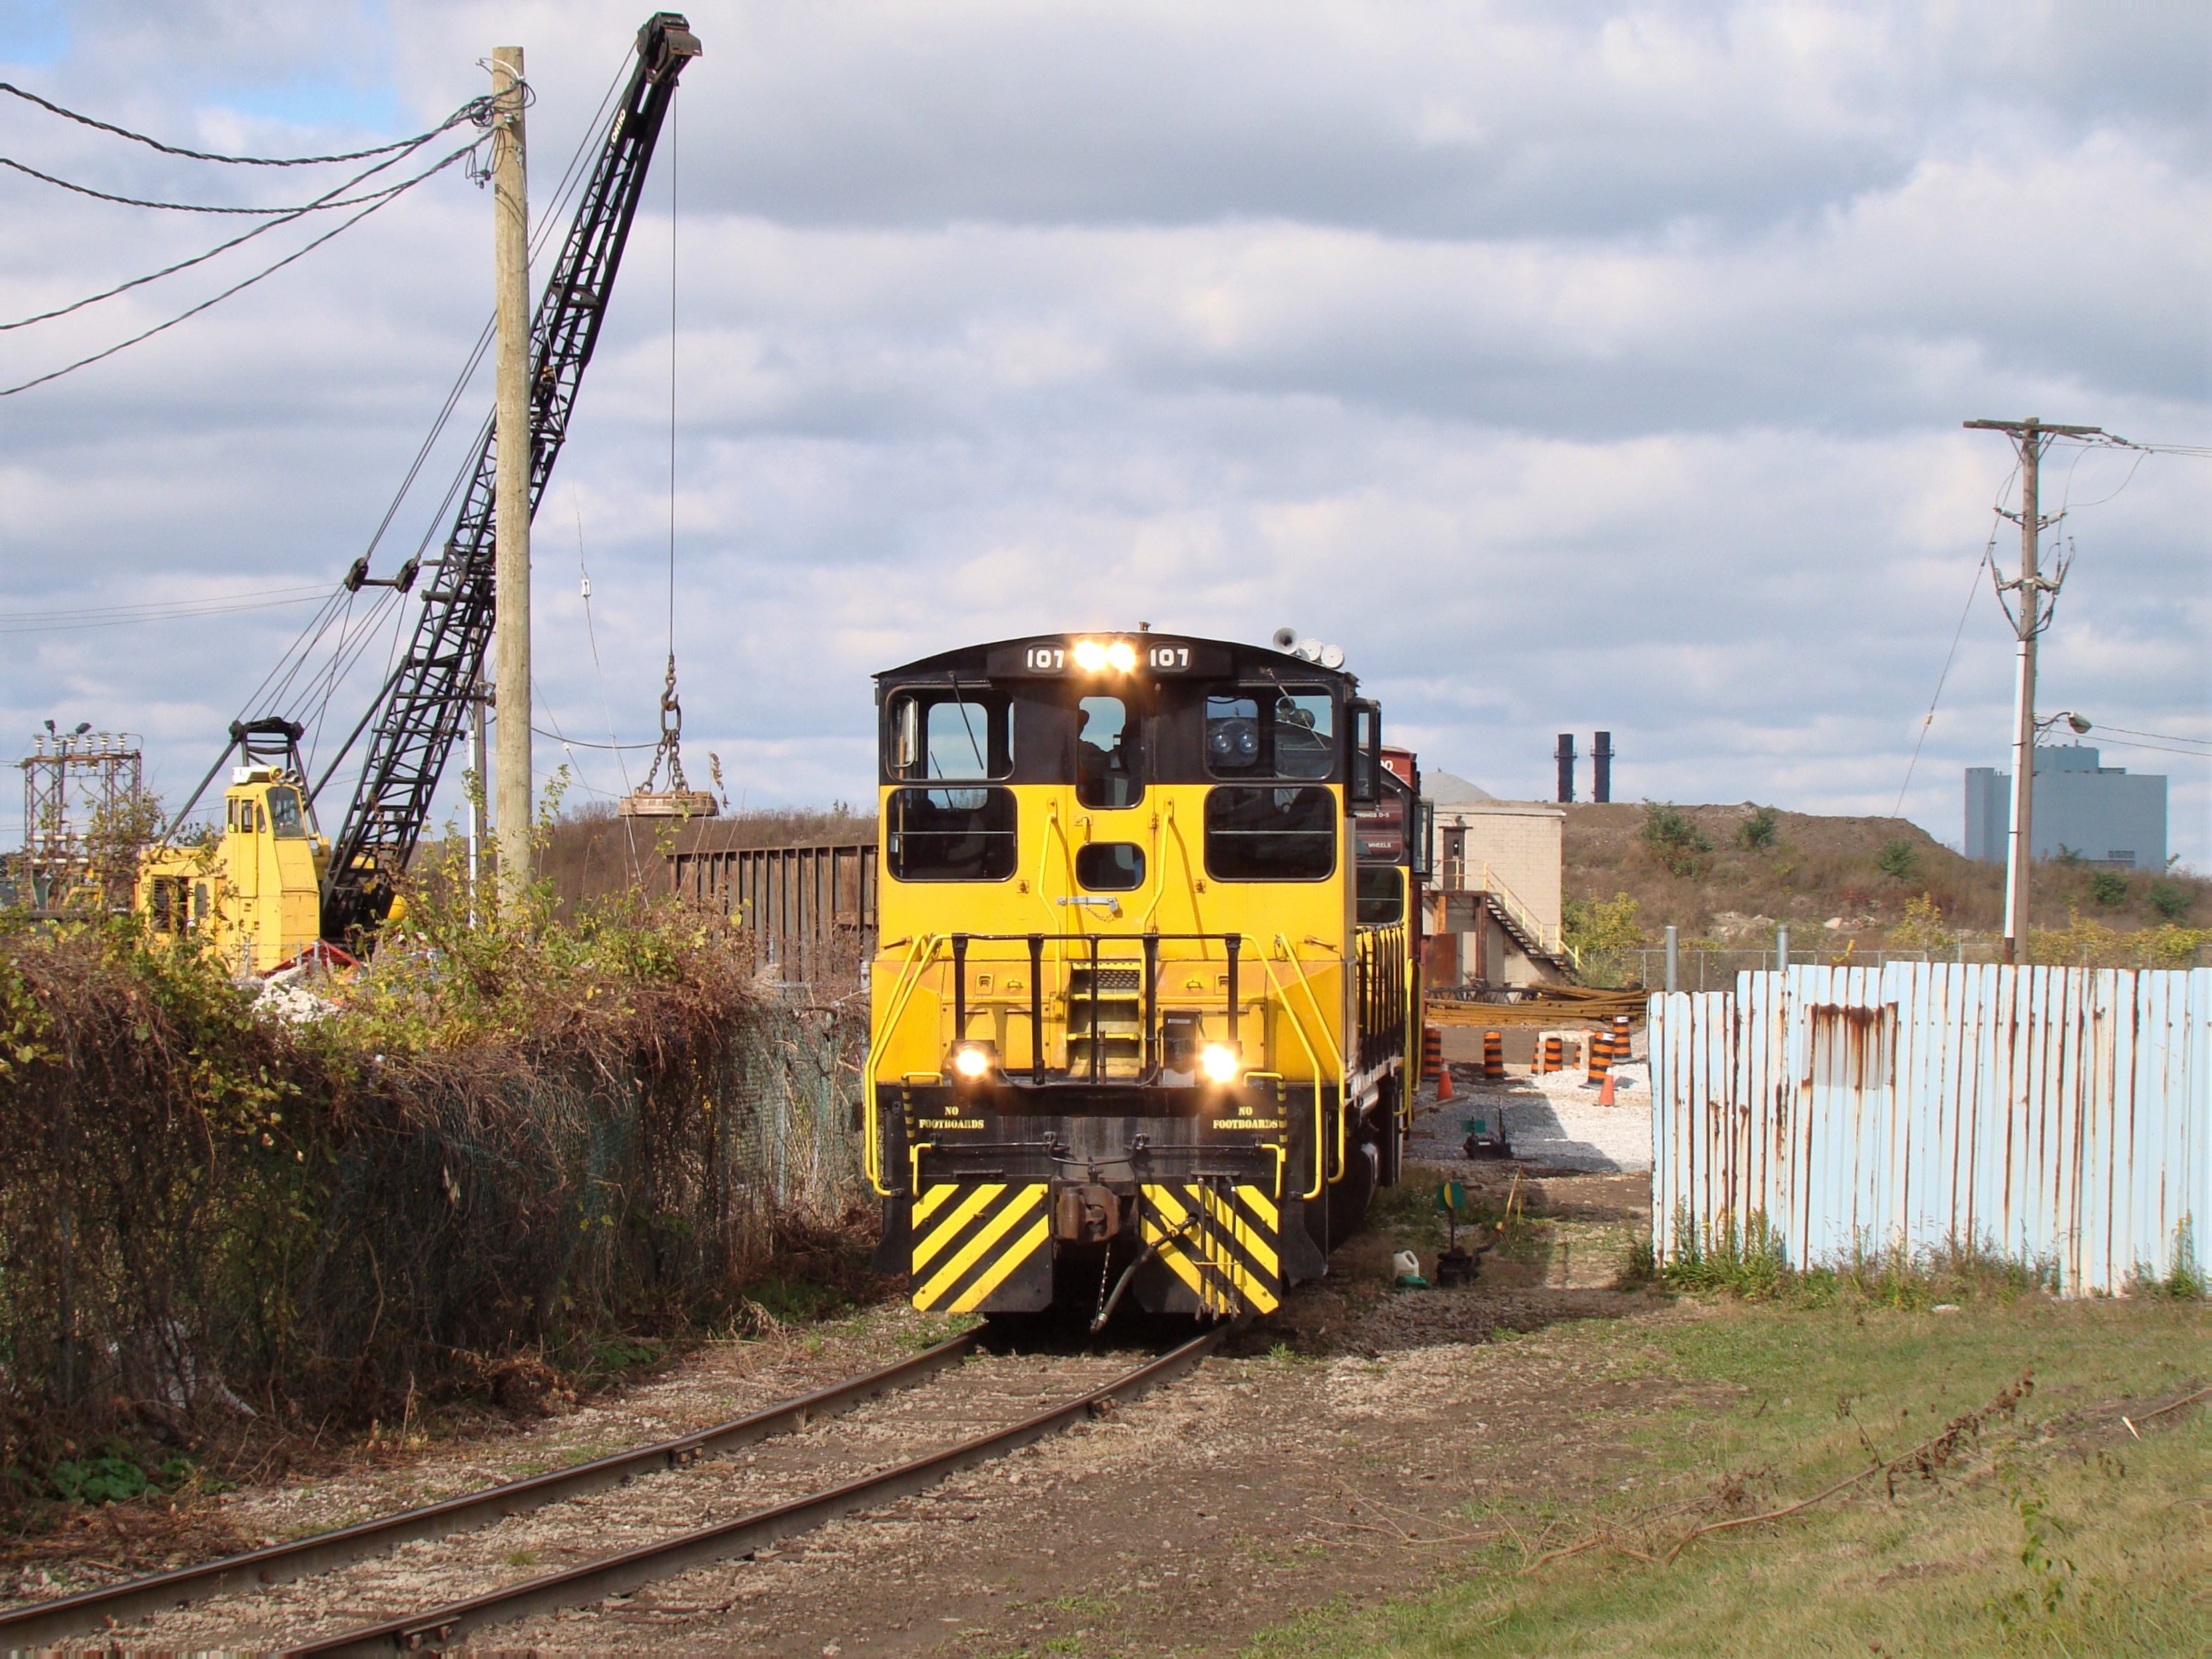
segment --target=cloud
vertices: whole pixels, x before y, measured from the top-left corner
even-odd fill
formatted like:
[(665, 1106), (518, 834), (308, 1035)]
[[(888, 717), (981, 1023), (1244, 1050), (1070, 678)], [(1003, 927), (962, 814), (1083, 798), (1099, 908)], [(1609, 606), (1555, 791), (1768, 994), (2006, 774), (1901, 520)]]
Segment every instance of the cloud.
[[(1283, 622), (1344, 644), (1400, 735), (1498, 793), (1548, 793), (1553, 732), (1613, 729), (1622, 795), (1771, 801), (1813, 811), (1889, 811), (1962, 612), (1967, 623), (1905, 805), (1939, 836), (1959, 836), (1960, 766), (2001, 763), (2010, 703), (2010, 639), (1977, 567), (2010, 457), (1960, 418), (2033, 412), (2155, 440), (2205, 436), (2212, 190), (2203, 129), (2202, 8), (1584, 5), (1559, 7), (699, 6), (706, 58), (690, 67), (536, 539), (538, 688), (548, 722), (590, 742), (649, 735), (667, 641), (669, 176), (678, 191), (676, 638), (690, 748), (714, 749), (751, 803), (866, 798), (872, 672), (960, 641), (1107, 624), (1259, 638)], [(39, 610), (335, 577), (370, 537), (489, 309), (489, 216), (479, 191), (445, 179), (259, 289), (118, 360), (0, 407), (0, 611)], [(33, 82), (58, 99), (214, 147), (343, 148), (379, 109), (424, 126), (479, 89), (491, 44), (529, 48), (534, 187), (551, 191), (643, 10), (538, 2), (306, 13), (241, 4), (91, 11)], [(2045, 654), (2045, 703), (2132, 729), (2212, 734), (2205, 463), (2098, 454), (2049, 470), (2078, 558)], [(301, 618), (263, 611), (155, 628), (9, 636), (0, 729), (62, 713), (145, 731), (163, 787), (189, 787)], [(15, 315), (206, 244), (208, 228), (60, 198), (4, 181), (0, 307)], [(285, 201), (294, 180), (222, 180), (9, 110), (0, 150), (82, 179)], [(0, 333), (0, 366), (43, 366), (161, 317), (178, 297), (149, 293), (34, 338)], [(444, 527), (433, 507), (489, 404), (477, 384), (378, 555), (381, 569)], [(2200, 762), (2113, 750), (2106, 761), (2172, 773), (2174, 849), (2212, 861), (2212, 778)], [(380, 640), (332, 701), (324, 753), (381, 676)], [(623, 787), (611, 756), (576, 751), (589, 789)]]

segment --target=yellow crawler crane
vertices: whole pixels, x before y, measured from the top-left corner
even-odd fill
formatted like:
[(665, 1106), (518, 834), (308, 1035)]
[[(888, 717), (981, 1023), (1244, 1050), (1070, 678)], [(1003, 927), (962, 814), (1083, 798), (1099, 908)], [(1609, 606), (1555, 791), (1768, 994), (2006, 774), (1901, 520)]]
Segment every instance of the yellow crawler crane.
[(1307, 654), (1144, 633), (1028, 638), (949, 652), (878, 675), (881, 863), (864, 1147), (866, 1172), (884, 1207), (884, 1267), (908, 1272), (917, 1308), (1006, 1315), (1073, 1304), (1100, 1325), (1125, 1296), (1149, 1311), (1217, 1316), (1273, 1310), (1290, 1285), (1321, 1275), (1328, 1248), (1358, 1224), (1378, 1179), (1395, 1179), (1408, 1085), (1407, 1036), (1414, 995), (1405, 858), (1410, 834), (1395, 838), (1394, 863), (1362, 866), (1355, 819), (1413, 799), (1385, 781), (1377, 705), (1357, 697), (1354, 678)]
[(233, 769), (222, 830), (198, 846), (158, 848), (142, 861), (135, 903), (156, 936), (206, 949), (240, 975), (266, 973), (316, 944), (321, 937), (320, 883), (330, 856), (330, 842), (315, 830), (299, 777), (278, 764), (247, 764)]

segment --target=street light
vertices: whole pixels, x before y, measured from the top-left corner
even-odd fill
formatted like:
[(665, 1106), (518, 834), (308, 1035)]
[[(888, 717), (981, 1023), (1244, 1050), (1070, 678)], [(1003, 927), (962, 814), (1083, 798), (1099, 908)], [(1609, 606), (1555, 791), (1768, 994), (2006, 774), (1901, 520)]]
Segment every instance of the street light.
[(2047, 732), (2063, 719), (2075, 736), (2086, 735), (2093, 729), (2091, 720), (2069, 709), (2035, 721), (2035, 729), (2039, 735)]

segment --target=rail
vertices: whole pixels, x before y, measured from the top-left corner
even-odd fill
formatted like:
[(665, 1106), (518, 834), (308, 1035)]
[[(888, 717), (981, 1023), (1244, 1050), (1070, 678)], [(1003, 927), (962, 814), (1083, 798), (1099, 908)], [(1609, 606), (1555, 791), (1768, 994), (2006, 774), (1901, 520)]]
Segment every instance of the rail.
[(323, 1533), (215, 1561), (0, 1613), (0, 1645), (15, 1651), (52, 1646), (144, 1614), (200, 1601), (230, 1591), (283, 1583), (337, 1568), (416, 1540), (444, 1536), (490, 1524), (501, 1518), (608, 1488), (641, 1474), (686, 1464), (705, 1455), (799, 1430), (887, 1391), (908, 1386), (968, 1356), (979, 1334), (970, 1331), (891, 1365), (691, 1434), (331, 1532)]
[(472, 1631), (627, 1593), (683, 1571), (750, 1553), (780, 1539), (814, 1528), (836, 1517), (923, 1491), (955, 1472), (1001, 1456), (1112, 1408), (1195, 1365), (1224, 1340), (1231, 1328), (1224, 1323), (1110, 1381), (1011, 1426), (807, 1496), (525, 1583), (296, 1646), (290, 1652), (307, 1655), (368, 1654), (447, 1646)]

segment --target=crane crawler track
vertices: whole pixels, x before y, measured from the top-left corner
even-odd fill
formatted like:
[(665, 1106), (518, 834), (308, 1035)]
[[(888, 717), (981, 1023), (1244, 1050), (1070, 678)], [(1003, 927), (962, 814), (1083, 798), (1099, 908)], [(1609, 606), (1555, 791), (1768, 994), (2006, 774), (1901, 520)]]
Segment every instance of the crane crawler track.
[(1224, 1340), (1231, 1328), (1224, 1324), (1100, 1385), (1007, 1427), (804, 1497), (524, 1583), (285, 1650), (295, 1655), (346, 1655), (438, 1650), (478, 1629), (633, 1591), (642, 1585), (705, 1565), (744, 1557), (776, 1540), (926, 1489), (952, 1473), (1019, 1449), (1171, 1378), (1196, 1364)]
[(34, 1649), (224, 1594), (288, 1582), (362, 1560), (413, 1540), (451, 1535), (538, 1508), (614, 1486), (639, 1475), (690, 1463), (701, 1457), (799, 1430), (890, 1391), (907, 1387), (967, 1358), (976, 1346), (977, 1332), (968, 1332), (895, 1364), (693, 1433), (374, 1520), (210, 1562), (0, 1613), (0, 1650)]

